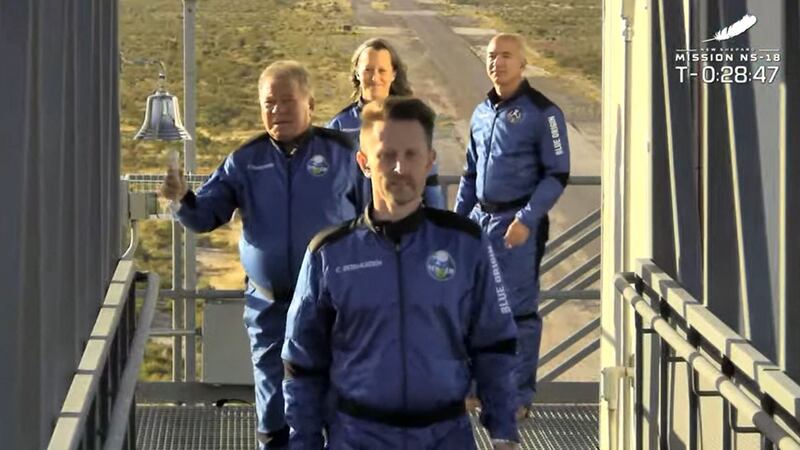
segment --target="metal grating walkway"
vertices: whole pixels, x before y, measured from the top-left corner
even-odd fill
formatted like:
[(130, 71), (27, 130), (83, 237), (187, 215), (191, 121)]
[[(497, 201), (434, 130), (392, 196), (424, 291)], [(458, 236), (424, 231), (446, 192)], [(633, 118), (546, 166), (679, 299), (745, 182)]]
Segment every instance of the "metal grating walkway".
[[(534, 404), (531, 410), (531, 417), (523, 420), (519, 425), (519, 430), (521, 441), (521, 448), (525, 450), (593, 450), (599, 448), (598, 435), (599, 424), (598, 409), (597, 405), (542, 405)], [(482, 450), (491, 450), (492, 446), (489, 437), (484, 428), (478, 425), (478, 416), (477, 412), (472, 412), (471, 417), (475, 431), (477, 447)]]
[(151, 406), (137, 405), (136, 411), (137, 433), (137, 449), (146, 450), (255, 450), (257, 446), (255, 433), (256, 421), (254, 408), (250, 406), (227, 406), (220, 408), (213, 406)]
[[(139, 405), (136, 410), (137, 432), (137, 448), (143, 450), (251, 450), (256, 449), (255, 430), (255, 412), (251, 406), (227, 406), (220, 408), (212, 406), (183, 406)], [(531, 417), (522, 422), (520, 432), (523, 443), (522, 448), (526, 450), (592, 450), (598, 448), (598, 416), (597, 405), (534, 405)], [(475, 426), (476, 441), (479, 449), (491, 449), (488, 435), (481, 427)], [(472, 413), (473, 423), (477, 423), (477, 414)]]

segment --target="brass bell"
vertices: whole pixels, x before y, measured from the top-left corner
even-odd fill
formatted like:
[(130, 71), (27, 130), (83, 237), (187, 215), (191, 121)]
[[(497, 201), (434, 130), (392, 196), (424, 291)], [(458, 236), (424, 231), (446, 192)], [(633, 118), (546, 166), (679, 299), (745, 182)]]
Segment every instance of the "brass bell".
[(191, 140), (191, 137), (182, 124), (178, 103), (178, 99), (165, 90), (160, 87), (147, 98), (147, 104), (144, 122), (141, 128), (133, 139), (176, 141), (174, 140)]

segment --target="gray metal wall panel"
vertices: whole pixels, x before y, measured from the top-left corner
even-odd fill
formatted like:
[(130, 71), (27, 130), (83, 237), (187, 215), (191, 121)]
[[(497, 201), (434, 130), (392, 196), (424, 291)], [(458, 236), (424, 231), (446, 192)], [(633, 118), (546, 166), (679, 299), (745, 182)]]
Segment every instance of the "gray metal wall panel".
[(730, 167), (730, 144), (726, 109), (710, 106), (724, 104), (726, 98), (722, 85), (706, 85), (709, 109), (705, 133), (708, 133), (707, 162), (705, 188), (709, 193), (705, 207), (706, 233), (704, 237), (706, 248), (706, 268), (704, 282), (706, 296), (703, 300), (707, 307), (729, 326), (735, 329), (739, 328), (740, 307), (739, 300), (739, 268), (737, 260), (735, 212), (732, 185), (732, 178), (730, 170), (720, 170)]
[(652, 41), (653, 69), (652, 75), (653, 81), (652, 159), (653, 231), (653, 261), (674, 278), (678, 279), (676, 258), (673, 238), (674, 232), (669, 179), (669, 162), (667, 134), (665, 95), (665, 83), (661, 66), (661, 32), (658, 12), (660, 7), (657, 1), (653, 3), (653, 37)]
[[(697, 178), (696, 165), (698, 150), (696, 146), (695, 121), (693, 115), (684, 113), (692, 110), (692, 82), (680, 81), (677, 71), (673, 67), (673, 56), (681, 49), (685, 48), (688, 31), (685, 27), (686, 13), (682, 2), (662, 1), (663, 13), (663, 26), (667, 31), (663, 36), (663, 46), (657, 45), (660, 52), (653, 57), (660, 59), (663, 66), (659, 65), (660, 71), (668, 77), (664, 80), (657, 80), (666, 92), (669, 104), (669, 114), (656, 115), (655, 120), (665, 122), (664, 132), (669, 134), (669, 142), (666, 136), (662, 137), (665, 148), (659, 150), (665, 151), (668, 157), (667, 164), (656, 167), (660, 175), (666, 177), (668, 192), (670, 203), (659, 205), (659, 208), (670, 208), (675, 231), (672, 236), (661, 236), (659, 238), (672, 241), (675, 253), (676, 277), (691, 295), (699, 296), (701, 289), (701, 252)], [(667, 116), (670, 120), (666, 124)]]
[[(60, 218), (65, 216), (59, 192), (63, 183), (61, 165), (65, 148), (60, 142), (63, 124), (61, 118), (64, 106), (62, 79), (63, 71), (47, 70), (54, 65), (63, 65), (63, 2), (49, 0), (39, 5), (39, 28), (48, 31), (40, 36), (39, 64), (41, 68), (38, 79), (38, 121), (46, 127), (46, 133), (40, 133), (40, 164), (41, 184), (43, 192), (38, 213), (44, 218), (46, 229), (49, 217)], [(42, 307), (48, 309), (47, 313), (41, 312), (41, 337), (43, 344), (49, 341), (62, 342), (66, 337), (60, 324), (60, 311), (69, 304), (62, 289), (42, 290), (41, 294), (49, 301), (41, 301)], [(58, 277), (63, 273), (62, 257), (63, 247), (60, 243), (66, 239), (62, 227), (43, 233), (41, 241), (43, 253), (40, 269), (45, 278)], [(48, 412), (61, 407), (58, 403), (59, 391), (63, 386), (57, 383), (42, 383), (40, 393), (42, 400), (39, 421), (46, 420)], [(64, 356), (50, 360), (51, 366), (44, 379), (62, 380), (69, 377), (74, 368), (74, 352), (65, 352)]]
[(117, 70), (117, 10), (115, 1), (43, 0), (0, 0), (0, 58), (5, 66), (0, 72), (0, 190), (4, 196), (4, 207), (0, 219), (0, 287), (0, 351), (7, 363), (0, 366), (0, 380), (5, 400), (0, 417), (0, 434), (4, 448), (43, 448), (48, 442), (52, 427), (119, 255), (118, 182), (119, 175)]
[[(10, 323), (0, 328), (0, 344), (10, 366), (0, 369), (0, 379), (3, 389), (7, 389), (5, 397), (14, 405), (20, 404), (23, 399), (20, 389), (21, 380), (16, 371), (22, 355), (17, 344), (22, 323), (18, 319), (23, 313), (19, 299), (23, 298), (23, 274), (22, 260), (25, 242), (19, 239), (24, 226), (20, 213), (26, 201), (22, 187), (24, 170), (28, 153), (20, 150), (25, 148), (27, 137), (23, 132), (27, 122), (27, 93), (29, 61), (30, 57), (28, 31), (31, 12), (31, 6), (27, 4), (13, 6), (7, 2), (2, 2), (0, 8), (0, 53), (6, 61), (14, 61), (18, 70), (0, 70), (0, 133), (0, 142), (2, 146), (2, 163), (0, 167), (0, 188), (8, 202), (6, 206), (8, 213), (0, 214), (0, 231), (2, 250), (2, 269), (0, 273), (0, 283), (3, 287), (2, 315)], [(10, 442), (18, 442), (21, 423), (13, 424), (20, 413), (12, 408), (2, 408), (0, 415), (0, 423), (10, 425), (2, 425), (2, 435), (10, 437)]]
[[(760, 173), (762, 184), (764, 226), (766, 230), (766, 255), (769, 267), (768, 282), (772, 293), (776, 293), (778, 285), (778, 268), (779, 246), (778, 225), (779, 211), (779, 184), (777, 175), (780, 169), (779, 153), (777, 150), (780, 144), (779, 95), (779, 82), (785, 75), (785, 63), (781, 60), (779, 77), (771, 84), (752, 83), (754, 102), (754, 125), (758, 131), (759, 145)], [(781, 49), (783, 27), (770, 24), (781, 24), (782, 9), (779, 3), (749, 0), (747, 7), (750, 13), (758, 17), (759, 23), (748, 32), (749, 47), (755, 49)], [(778, 320), (777, 302), (773, 307), (774, 323)], [(782, 53), (785, 59), (788, 55), (785, 49)]]
[(800, 4), (795, 0), (786, 0), (783, 23), (784, 31), (783, 49), (786, 60), (785, 66), (786, 94), (786, 165), (783, 169), (787, 176), (785, 205), (786, 217), (786, 241), (781, 244), (786, 254), (785, 258), (786, 276), (784, 282), (786, 315), (783, 319), (786, 326), (783, 345), (786, 350), (786, 371), (795, 381), (800, 382), (800, 341), (800, 302), (797, 297), (800, 292), (800, 221), (800, 184), (796, 181), (800, 170), (800, 115), (800, 27)]
[[(779, 217), (779, 123), (779, 83), (786, 73), (783, 67), (775, 83), (763, 84), (756, 81), (740, 84), (709, 83), (700, 87), (707, 92), (709, 109), (705, 129), (698, 130), (707, 137), (705, 177), (701, 178), (709, 195), (701, 204), (698, 190), (693, 188), (695, 158), (701, 141), (692, 133), (700, 116), (699, 102), (693, 102), (691, 83), (678, 83), (672, 57), (685, 41), (683, 2), (654, 2), (653, 88), (653, 259), (678, 279), (691, 292), (699, 295), (699, 262), (692, 257), (700, 250), (699, 221), (705, 219), (706, 272), (702, 278), (706, 284), (704, 300), (716, 314), (747, 337), (769, 358), (778, 359), (779, 322), (778, 276), (780, 240)], [(717, 53), (734, 47), (736, 58), (742, 49), (781, 49), (785, 58), (792, 50), (781, 46), (783, 7), (781, 3), (741, 0), (703, 2), (698, 39), (689, 47), (716, 49)], [(757, 26), (733, 39), (700, 44), (700, 40), (735, 22), (748, 13), (758, 16)], [(721, 63), (707, 63), (720, 71)], [(662, 17), (659, 12), (659, 4), (666, 8)], [(671, 190), (670, 177), (678, 180)], [(701, 73), (702, 64), (692, 66)], [(752, 69), (764, 63), (751, 64)]]
[[(705, 206), (704, 216), (706, 221), (705, 235), (706, 255), (704, 284), (706, 295), (703, 300), (710, 310), (733, 329), (739, 329), (740, 308), (739, 299), (739, 278), (738, 253), (735, 245), (736, 239), (736, 224), (731, 171), (720, 169), (730, 167), (730, 136), (726, 108), (720, 106), (726, 104), (724, 85), (711, 83), (702, 85), (707, 94), (708, 113), (706, 127), (700, 131), (706, 134), (707, 148), (701, 150), (706, 152), (707, 166), (705, 170), (706, 175), (704, 181), (708, 196)], [(704, 16), (701, 22), (701, 39), (711, 35), (722, 26), (717, 13), (720, 1), (713, 0), (705, 4)]]
[[(739, 254), (744, 270), (742, 275), (746, 297), (740, 295), (740, 300), (746, 300), (747, 304), (743, 304), (742, 331), (765, 355), (774, 360), (777, 355), (775, 346), (776, 326), (773, 311), (777, 306), (771, 281), (771, 272), (777, 271), (777, 264), (770, 260), (767, 236), (777, 234), (777, 228), (767, 229), (765, 203), (777, 204), (777, 198), (764, 199), (765, 185), (777, 184), (777, 166), (765, 168), (772, 176), (762, 177), (763, 155), (766, 150), (776, 153), (776, 147), (768, 147), (767, 143), (775, 139), (778, 129), (760, 130), (758, 126), (755, 95), (752, 83), (740, 84), (730, 84), (732, 113), (732, 126), (736, 146), (731, 158), (736, 158), (736, 167), (730, 170), (737, 170), (734, 188), (739, 189), (740, 201), (740, 210), (736, 211), (741, 221), (741, 248), (744, 252)], [(750, 11), (745, 0), (723, 2), (718, 14), (723, 24), (735, 23)], [(725, 47), (750, 48), (750, 31), (726, 43)], [(762, 112), (768, 119), (777, 123), (778, 103), (774, 102), (770, 109)], [(772, 84), (772, 89), (777, 91), (777, 84)], [(773, 136), (765, 136), (771, 131)]]

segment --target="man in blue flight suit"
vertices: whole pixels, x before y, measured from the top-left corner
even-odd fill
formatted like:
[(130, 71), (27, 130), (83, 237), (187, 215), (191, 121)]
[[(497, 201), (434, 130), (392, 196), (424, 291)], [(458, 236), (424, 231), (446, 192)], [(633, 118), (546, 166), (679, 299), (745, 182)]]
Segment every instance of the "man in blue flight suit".
[[(371, 38), (360, 45), (355, 51), (351, 59), (352, 67), (351, 80), (354, 87), (353, 98), (357, 100), (347, 106), (331, 119), (327, 126), (347, 133), (354, 141), (358, 147), (361, 122), (360, 115), (364, 105), (374, 100), (383, 100), (390, 95), (401, 96), (411, 96), (413, 92), (408, 81), (406, 66), (393, 46), (383, 39), (379, 38)], [(426, 206), (443, 209), (447, 207), (441, 186), (438, 183), (438, 166), (435, 162), (427, 179), (423, 197)]]
[(362, 208), (363, 177), (355, 161), (355, 151), (349, 139), (337, 131), (313, 127), (310, 123), (314, 102), (306, 69), (295, 61), (278, 61), (266, 68), (259, 79), (259, 95), (262, 118), (266, 131), (230, 154), (196, 194), (189, 190), (177, 168), (170, 169), (161, 190), (165, 197), (180, 201), (176, 216), (184, 226), (198, 232), (210, 231), (228, 222), (235, 209), (239, 209), (244, 224), (239, 246), (241, 260), (248, 277), (244, 318), (251, 344), (258, 420), (258, 437), (262, 448), (286, 448), (289, 429), (285, 422), (282, 390), (283, 366), (280, 355), (285, 329), (286, 314), (305, 250), (312, 237), (323, 228), (355, 217)]
[(366, 449), (464, 450), (476, 447), (464, 403), (472, 378), (476, 378), (479, 396), (483, 399), (482, 422), (489, 430), (497, 449), (518, 449), (512, 372), (515, 362), (515, 325), (492, 248), (477, 225), (450, 212), (422, 206), (421, 193), (434, 158), (431, 146), (435, 113), (418, 99), (392, 98), (371, 103), (364, 108), (358, 162), (365, 174), (372, 178), (372, 202), (361, 217), (319, 233), (309, 245), (287, 320), (287, 333), (282, 354), (286, 369), (284, 389), (292, 450), (323, 449), (323, 406), (332, 391), (337, 402), (329, 424), (328, 445), (331, 450)]
[(569, 177), (569, 150), (566, 125), (560, 108), (529, 85), (523, 77), (525, 65), (524, 42), (518, 34), (499, 34), (492, 39), (487, 48), (487, 73), (493, 85), (487, 99), (477, 106), (471, 118), (470, 139), (466, 154), (466, 165), (456, 198), (455, 213), (473, 218), (487, 234), (494, 248), (511, 297), (515, 302), (512, 307), (519, 332), (519, 364), (515, 371), (515, 381), (518, 387), (518, 418), (527, 415), (534, 396), (542, 324), (538, 312), (539, 268), (548, 235), (549, 222), (547, 214), (562, 193)]

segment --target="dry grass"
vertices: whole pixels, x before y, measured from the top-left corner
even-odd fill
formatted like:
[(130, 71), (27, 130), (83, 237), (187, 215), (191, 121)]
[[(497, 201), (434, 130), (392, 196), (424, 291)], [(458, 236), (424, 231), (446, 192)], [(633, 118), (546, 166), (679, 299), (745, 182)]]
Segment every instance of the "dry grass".
[(514, 0), (449, 0), (449, 13), (475, 17), (481, 21), (482, 26), (508, 32), (520, 33), (525, 36), (532, 51), (532, 63), (561, 76), (586, 78), (596, 90), (598, 97), (601, 74), (602, 36), (602, 2), (598, 0), (562, 0), (558, 1)]

